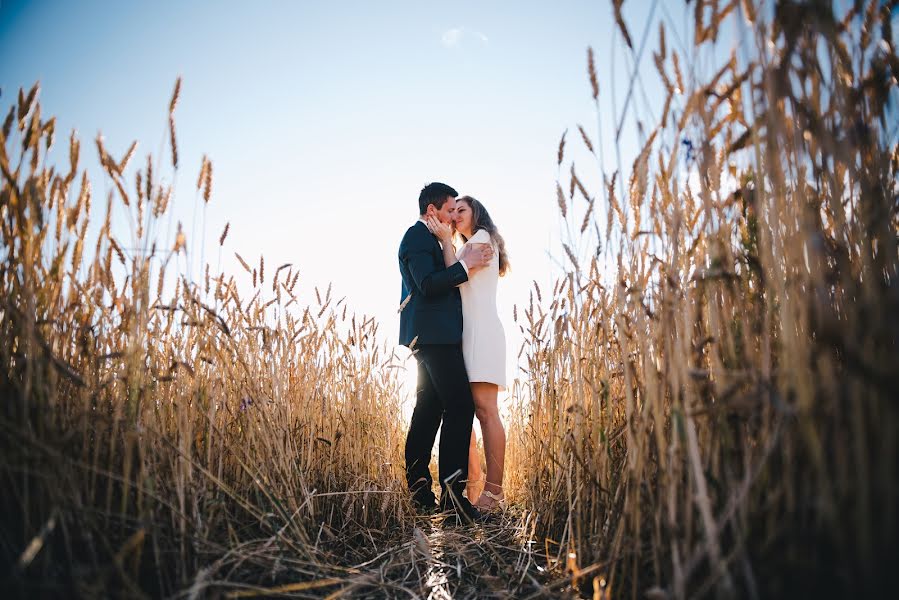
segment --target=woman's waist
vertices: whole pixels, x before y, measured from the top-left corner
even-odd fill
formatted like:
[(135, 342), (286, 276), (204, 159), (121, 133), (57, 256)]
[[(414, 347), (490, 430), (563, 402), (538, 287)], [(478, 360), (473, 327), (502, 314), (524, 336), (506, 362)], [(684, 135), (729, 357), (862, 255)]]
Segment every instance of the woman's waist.
[(496, 301), (475, 298), (468, 298), (462, 297), (462, 313), (475, 313), (482, 314), (485, 316), (494, 315), (498, 320), (499, 316), (499, 310), (496, 305)]
[(503, 326), (498, 314), (494, 313), (470, 312), (463, 311), (463, 329), (467, 328), (471, 330), (476, 327), (479, 330), (502, 330)]
[(465, 302), (484, 304), (494, 306), (496, 305), (497, 289), (495, 286), (473, 286), (465, 284), (459, 287), (461, 299)]

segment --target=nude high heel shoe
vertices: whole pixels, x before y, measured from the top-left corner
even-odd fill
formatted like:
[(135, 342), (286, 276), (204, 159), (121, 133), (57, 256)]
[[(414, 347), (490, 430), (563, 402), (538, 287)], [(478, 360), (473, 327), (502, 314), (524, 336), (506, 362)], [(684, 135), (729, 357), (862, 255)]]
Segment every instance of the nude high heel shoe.
[[(482, 510), (495, 510), (493, 509), (505, 510), (506, 506), (505, 498), (503, 493), (497, 494), (489, 491), (485, 488), (478, 499), (476, 506)], [(484, 497), (485, 498), (489, 499), (489, 503), (483, 502)]]

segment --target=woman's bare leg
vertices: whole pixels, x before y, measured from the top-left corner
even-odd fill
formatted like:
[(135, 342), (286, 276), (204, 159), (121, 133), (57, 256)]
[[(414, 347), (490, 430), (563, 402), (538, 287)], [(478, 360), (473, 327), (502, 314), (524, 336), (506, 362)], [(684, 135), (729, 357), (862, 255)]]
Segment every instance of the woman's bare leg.
[[(502, 484), (504, 471), (505, 440), (505, 433), (499, 414), (497, 401), (498, 391), (498, 385), (482, 382), (472, 382), (471, 386), (475, 404), (475, 413), (480, 423), (484, 444), (486, 463), (486, 481), (484, 490), (501, 497), (503, 492)], [(497, 503), (483, 494), (479, 499), (479, 506), (489, 508)]]
[(466, 484), (466, 495), (469, 501), (473, 503), (477, 501), (481, 491), (481, 481), (483, 474), (480, 463), (480, 458), (478, 454), (477, 442), (474, 430), (472, 430), (470, 441), (468, 464), (468, 480)]

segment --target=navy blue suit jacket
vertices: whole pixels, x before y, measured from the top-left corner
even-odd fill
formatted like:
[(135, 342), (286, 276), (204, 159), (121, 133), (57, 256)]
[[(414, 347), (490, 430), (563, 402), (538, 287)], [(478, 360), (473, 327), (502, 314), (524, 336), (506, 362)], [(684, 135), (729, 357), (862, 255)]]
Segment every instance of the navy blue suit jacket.
[(460, 344), (462, 335), (462, 309), (460, 293), (457, 286), (469, 279), (462, 263), (458, 262), (447, 268), (437, 239), (422, 222), (418, 221), (408, 229), (401, 242), (398, 255), (402, 284), (401, 302), (408, 300), (400, 315), (400, 344), (408, 347), (417, 336), (416, 344)]

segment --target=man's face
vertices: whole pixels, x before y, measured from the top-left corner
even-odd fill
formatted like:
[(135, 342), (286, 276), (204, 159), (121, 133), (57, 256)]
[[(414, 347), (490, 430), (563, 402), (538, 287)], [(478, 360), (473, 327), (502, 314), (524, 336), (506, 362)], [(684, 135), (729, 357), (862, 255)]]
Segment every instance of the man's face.
[(441, 222), (452, 226), (454, 223), (454, 215), (456, 207), (456, 200), (452, 196), (448, 196), (441, 209), (437, 209), (432, 203), (428, 208), (428, 213), (436, 217)]

